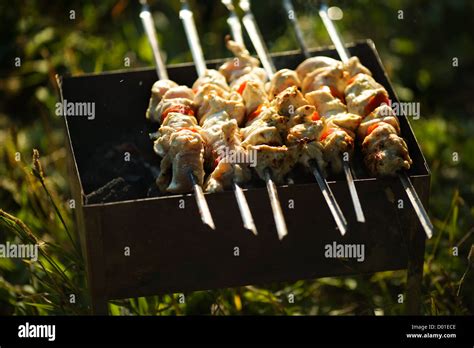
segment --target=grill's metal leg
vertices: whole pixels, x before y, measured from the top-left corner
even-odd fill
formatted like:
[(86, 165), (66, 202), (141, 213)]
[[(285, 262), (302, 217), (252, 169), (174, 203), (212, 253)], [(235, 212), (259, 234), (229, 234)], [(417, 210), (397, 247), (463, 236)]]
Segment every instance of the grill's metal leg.
[[(415, 224), (408, 232), (408, 256), (407, 279), (405, 309), (405, 314), (410, 315), (419, 315), (421, 311), (422, 291), (423, 268), (426, 236), (423, 229), (415, 218), (413, 220)], [(428, 192), (424, 189), (426, 185), (415, 185), (421, 200), (427, 207), (428, 199)], [(415, 184), (415, 179), (413, 183)]]
[(421, 310), (422, 285), (425, 242), (425, 238), (423, 230), (417, 227), (410, 232), (410, 238), (409, 257), (407, 273), (407, 289), (406, 291), (407, 295), (405, 311), (407, 315), (419, 315)]

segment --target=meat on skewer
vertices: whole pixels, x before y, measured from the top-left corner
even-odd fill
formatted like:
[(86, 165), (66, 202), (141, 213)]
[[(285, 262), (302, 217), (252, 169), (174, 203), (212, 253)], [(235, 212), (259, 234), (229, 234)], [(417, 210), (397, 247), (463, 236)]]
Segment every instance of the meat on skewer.
[[(170, 158), (174, 151), (176, 154), (173, 169), (173, 182), (165, 189), (180, 191), (185, 189), (180, 186), (185, 179), (183, 173), (187, 176), (191, 184), (202, 221), (212, 229), (216, 229), (209, 208), (201, 187), (202, 179), (204, 173), (202, 169), (202, 139), (189, 133), (190, 127), (183, 129), (177, 128), (178, 120), (171, 122), (181, 114), (172, 113), (168, 121), (174, 125), (176, 131), (182, 133), (176, 136), (170, 135), (167, 143), (161, 144), (169, 147), (165, 156), (171, 156), (166, 159), (171, 162)], [(152, 95), (147, 113), (147, 118), (159, 118), (162, 122), (164, 118), (164, 113), (157, 113), (156, 109), (169, 89), (178, 87), (175, 83), (169, 80), (166, 68), (161, 55), (152, 15), (148, 7), (146, 0), (141, 0), (142, 8), (140, 15), (149, 42), (155, 59), (157, 73), (159, 81), (155, 83), (152, 89)], [(190, 162), (195, 163), (186, 173), (180, 172), (179, 165), (179, 161), (186, 157), (190, 157)], [(180, 108), (182, 117), (184, 123), (193, 124), (192, 119), (186, 119), (185, 116), (190, 117), (193, 111), (191, 108), (185, 109), (182, 104)], [(158, 181), (166, 181), (167, 170), (161, 172)], [(185, 100), (189, 99), (189, 94), (186, 90), (182, 90), (177, 92), (188, 96)], [(186, 135), (190, 141), (188, 145), (183, 141)], [(175, 99), (172, 95), (168, 95), (169, 99)], [(177, 110), (169, 109), (169, 113)], [(164, 166), (167, 167), (165, 162)]]
[(379, 84), (369, 75), (360, 73), (350, 80), (345, 90), (345, 94), (347, 105), (349, 110), (364, 117), (358, 131), (358, 136), (362, 146), (362, 152), (364, 156), (364, 163), (371, 174), (375, 176), (395, 176), (398, 171), (410, 168), (412, 161), (409, 155), (407, 144), (400, 135), (400, 128), (398, 120), (393, 110), (389, 105), (388, 93), (383, 86)]
[(164, 81), (157, 81), (152, 88), (152, 95), (146, 117), (160, 124), (154, 144), (154, 150), (162, 159), (160, 166), (160, 174), (156, 182), (161, 192), (176, 193), (192, 192), (193, 186), (189, 173), (193, 174), (196, 181), (201, 186), (205, 177), (204, 164), (205, 143), (202, 130), (194, 116), (194, 92), (186, 86), (177, 86), (174, 82)]
[(354, 150), (355, 133), (362, 120), (361, 116), (348, 111), (344, 101), (344, 93), (347, 82), (353, 74), (361, 72), (370, 72), (362, 65), (356, 57), (351, 58), (346, 64), (328, 57), (313, 57), (307, 59), (299, 65), (296, 71), (303, 81), (302, 86), (302, 90), (305, 94), (306, 99), (315, 106), (319, 115), (325, 122), (325, 128), (320, 139), (323, 144), (325, 158), (334, 173), (340, 173), (343, 168), (343, 162), (347, 153), (350, 157)]
[[(400, 137), (398, 120), (391, 109), (386, 106), (389, 102), (386, 90), (372, 78), (370, 71), (360, 63), (357, 57), (352, 57), (344, 64), (338, 61), (319, 57), (308, 58), (296, 69), (303, 81), (303, 89), (306, 93), (306, 97), (312, 104), (317, 106), (318, 111), (323, 118), (329, 116), (331, 123), (323, 134), (323, 138), (328, 132), (325, 148), (327, 157), (336, 173), (341, 167), (341, 160), (334, 149), (338, 147), (331, 144), (340, 144), (339, 148), (344, 152), (344, 144), (346, 144), (346, 150), (353, 151), (353, 141), (356, 131), (358, 138), (362, 145), (362, 151), (364, 155), (364, 162), (371, 175), (377, 176), (396, 175), (397, 170), (410, 168), (411, 162), (405, 141)], [(347, 133), (345, 137), (341, 129)], [(376, 133), (370, 136), (380, 126)], [(347, 107), (343, 102), (347, 102)]]
[(228, 48), (236, 57), (236, 61), (230, 61), (222, 65), (219, 70), (228, 80), (231, 87), (243, 96), (247, 116), (245, 126), (241, 129), (242, 139), (242, 145), (249, 151), (255, 151), (257, 160), (255, 171), (261, 179), (265, 180), (266, 170), (271, 169), (272, 179), (278, 184), (282, 184), (286, 175), (290, 172), (296, 161), (294, 152), (285, 145), (285, 138), (287, 117), (278, 114), (272, 106), (265, 90), (266, 73), (259, 65), (259, 61), (250, 55), (246, 49), (229, 38), (226, 42)]
[(208, 168), (212, 168), (204, 189), (209, 192), (216, 192), (231, 188), (234, 182), (242, 184), (250, 180), (251, 174), (248, 164), (236, 162), (236, 159), (246, 159), (246, 149), (241, 144), (241, 136), (239, 126), (244, 120), (246, 110), (242, 98), (237, 92), (230, 90), (224, 76), (214, 70), (207, 70), (206, 75), (198, 79), (193, 86), (193, 90), (197, 91), (195, 101), (198, 105), (198, 119), (203, 131), (207, 146), (206, 156)]

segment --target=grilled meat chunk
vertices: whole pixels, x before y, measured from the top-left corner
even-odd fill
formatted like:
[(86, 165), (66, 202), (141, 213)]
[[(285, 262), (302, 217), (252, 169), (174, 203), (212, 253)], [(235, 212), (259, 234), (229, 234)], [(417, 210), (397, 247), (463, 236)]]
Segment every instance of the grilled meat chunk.
[(371, 175), (378, 176), (392, 176), (396, 175), (397, 171), (404, 169), (409, 169), (412, 163), (411, 159), (408, 152), (408, 148), (405, 141), (397, 135), (396, 129), (388, 123), (380, 123), (369, 135), (365, 137), (362, 146), (362, 151), (364, 155), (364, 162)]
[(381, 102), (389, 103), (389, 99), (388, 94), (384, 87), (378, 83), (370, 76), (366, 74), (356, 74), (349, 82), (345, 90), (345, 95), (348, 111), (358, 115), (365, 116), (375, 109), (375, 107), (381, 104)]
[(292, 70), (288, 69), (281, 69), (275, 73), (269, 83), (268, 94), (269, 98), (272, 99), (281, 92), (285, 90), (289, 87), (294, 86), (299, 87), (301, 83), (299, 78), (296, 72)]
[(170, 80), (158, 80), (153, 84), (151, 92), (151, 96), (148, 108), (146, 112), (146, 118), (150, 120), (155, 122), (159, 122), (159, 114), (156, 110), (157, 105), (159, 104), (164, 94), (171, 88), (179, 87), (176, 83)]
[(333, 59), (329, 57), (321, 56), (315, 56), (305, 60), (297, 67), (296, 72), (300, 80), (302, 82), (309, 73), (319, 69), (339, 65), (340, 61)]

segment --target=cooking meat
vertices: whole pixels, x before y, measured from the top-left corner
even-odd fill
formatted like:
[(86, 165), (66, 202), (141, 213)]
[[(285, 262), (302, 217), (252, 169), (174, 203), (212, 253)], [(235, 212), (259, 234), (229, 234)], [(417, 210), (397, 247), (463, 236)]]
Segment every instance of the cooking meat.
[(364, 139), (362, 146), (362, 151), (364, 155), (364, 162), (370, 173), (375, 176), (394, 176), (400, 170), (405, 169), (409, 169), (412, 163), (406, 143), (397, 133), (394, 127), (387, 123), (381, 123), (368, 135)]
[(289, 117), (295, 114), (296, 109), (309, 103), (304, 97), (297, 87), (294, 85), (285, 89), (280, 93), (272, 100), (271, 104), (275, 109), (278, 114)]
[(350, 77), (352, 77), (360, 73), (362, 73), (368, 75), (372, 75), (372, 74), (369, 69), (368, 69), (363, 65), (361, 63), (358, 57), (354, 56), (348, 59), (348, 61), (344, 63), (344, 69), (348, 72)]
[(345, 87), (349, 78), (349, 74), (344, 70), (342, 63), (339, 63), (338, 65), (320, 68), (309, 73), (306, 76), (302, 82), (302, 90), (305, 94), (309, 92), (317, 90), (324, 86), (328, 86), (333, 94), (338, 98), (343, 99)]
[(192, 190), (192, 184), (190, 175), (193, 175), (198, 184), (202, 185), (204, 178), (204, 154), (205, 144), (201, 130), (194, 115), (194, 105), (193, 100), (194, 94), (191, 89), (184, 86), (173, 86), (163, 93), (160, 101), (153, 110), (154, 117), (161, 125), (156, 134), (156, 139), (154, 143), (154, 149), (156, 153), (162, 157), (160, 173), (156, 181), (157, 185), (161, 192), (176, 193), (184, 193)]
[(151, 92), (151, 96), (148, 108), (146, 112), (146, 118), (151, 120), (155, 122), (159, 122), (158, 117), (159, 114), (156, 112), (156, 108), (165, 93), (171, 88), (178, 87), (176, 83), (170, 80), (158, 80), (153, 84)]
[(281, 92), (289, 87), (294, 86), (299, 87), (301, 83), (299, 78), (296, 72), (292, 70), (288, 69), (281, 69), (275, 73), (269, 83), (269, 87), (268, 94), (269, 98), (272, 99)]
[[(169, 139), (168, 151), (161, 162), (161, 170), (160, 175), (157, 180), (157, 185), (162, 192), (177, 193), (182, 193), (192, 191), (192, 183), (190, 179), (190, 174), (194, 175), (197, 183), (202, 186), (204, 178), (204, 172), (203, 168), (204, 160), (204, 145), (202, 137), (199, 133), (191, 129), (183, 129), (173, 132)], [(168, 183), (169, 177), (168, 170), (172, 168), (171, 182)], [(171, 118), (177, 114), (169, 114)]]
[(360, 73), (353, 77), (349, 82), (345, 90), (345, 95), (348, 111), (358, 115), (365, 116), (371, 112), (377, 106), (384, 102), (388, 104), (389, 102), (388, 94), (384, 87), (375, 81), (370, 75)]
[(315, 56), (305, 60), (297, 67), (296, 72), (300, 80), (303, 81), (307, 74), (316, 70), (327, 67), (336, 66), (340, 61), (334, 59), (329, 57), (321, 56)]
[(369, 75), (360, 72), (349, 81), (345, 91), (346, 100), (349, 111), (355, 113), (364, 117), (360, 126), (357, 132), (359, 140), (362, 144), (362, 152), (364, 156), (364, 162), (371, 175), (378, 176), (392, 176), (396, 175), (397, 171), (410, 168), (412, 161), (409, 154), (406, 142), (400, 136), (400, 129), (398, 120), (390, 105), (388, 94), (384, 87), (378, 83)]

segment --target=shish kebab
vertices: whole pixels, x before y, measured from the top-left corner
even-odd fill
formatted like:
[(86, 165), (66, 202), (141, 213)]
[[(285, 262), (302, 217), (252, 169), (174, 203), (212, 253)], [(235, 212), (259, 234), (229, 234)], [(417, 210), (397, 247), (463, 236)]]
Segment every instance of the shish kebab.
[[(297, 40), (299, 44), (303, 54), (307, 61), (302, 63), (297, 71), (302, 84), (310, 69), (314, 70), (323, 68), (326, 66), (337, 65), (337, 61), (328, 59), (327, 57), (315, 57), (311, 60), (311, 55), (305, 43), (302, 32), (297, 19), (293, 5), (291, 0), (283, 0), (283, 5), (287, 13), (287, 17), (293, 26)], [(346, 153), (341, 147), (339, 154), (336, 153), (332, 155), (339, 155), (343, 161), (334, 158), (338, 163), (333, 168), (335, 172), (339, 172), (341, 163), (348, 185), (356, 216), (358, 222), (365, 222), (365, 218), (355, 184), (350, 163), (350, 159), (348, 155), (352, 155), (354, 146), (349, 146)], [(346, 127), (339, 123), (341, 130), (329, 136), (334, 140), (344, 138), (348, 139), (352, 138), (352, 145), (355, 135), (352, 129)], [(336, 116), (338, 111), (348, 112), (339, 107), (331, 110), (329, 117)], [(331, 99), (326, 94), (326, 101), (330, 103)], [(329, 86), (334, 93), (336, 86)], [(317, 78), (313, 72), (313, 81)], [(352, 62), (355, 67), (358, 62)]]
[[(180, 173), (176, 170), (174, 165), (172, 182), (170, 185), (171, 191), (184, 192), (186, 188), (180, 187), (179, 181), (189, 189), (194, 191), (196, 200), (202, 221), (211, 228), (216, 229), (206, 200), (202, 190), (202, 186), (204, 174), (202, 162), (202, 158), (204, 150), (204, 144), (202, 138), (196, 133), (191, 130), (195, 122), (185, 103), (181, 105), (180, 110), (188, 110), (188, 112), (179, 113), (177, 112), (170, 113), (166, 126), (162, 124), (161, 130), (167, 129), (167, 144), (159, 149), (163, 157), (160, 174), (158, 181), (163, 182), (163, 177), (168, 174), (168, 169), (171, 158), (177, 156), (173, 160), (178, 162), (183, 161), (183, 168), (187, 168)], [(146, 0), (140, 0), (142, 7), (140, 15), (144, 28), (154, 56), (157, 73), (159, 80), (152, 86), (152, 97), (150, 101), (150, 105), (146, 116), (151, 118), (150, 110), (163, 97), (170, 88), (179, 88), (175, 82), (169, 80), (167, 72), (159, 49), (159, 45), (152, 16), (149, 10)], [(193, 158), (192, 162), (185, 160)]]
[[(408, 153), (408, 149), (404, 140), (400, 135), (400, 130), (396, 114), (390, 106), (388, 93), (383, 86), (379, 84), (372, 78), (370, 73), (362, 73), (349, 80), (344, 92), (349, 110), (364, 117), (358, 133), (366, 166), (370, 173), (375, 176), (398, 176), (428, 238), (432, 237), (434, 228), (426, 211), (406, 171), (410, 168), (412, 161)], [(322, 1), (319, 13), (341, 59), (345, 63), (351, 59), (336, 28), (328, 15), (328, 9), (326, 3)]]
[[(229, 147), (233, 145), (234, 149), (238, 147), (238, 129), (236, 121), (231, 119), (226, 112), (229, 108), (219, 113), (214, 112), (219, 107), (218, 103), (209, 103), (209, 99), (202, 100), (203, 95), (198, 89), (201, 85), (208, 86), (210, 80), (215, 82), (213, 76), (196, 81), (194, 88), (197, 93), (185, 86), (180, 86), (169, 80), (160, 80), (153, 85), (150, 103), (147, 113), (148, 118), (161, 124), (156, 136), (153, 150), (162, 157), (160, 175), (157, 180), (157, 184), (161, 192), (176, 193), (182, 193), (189, 192), (190, 188), (185, 176), (186, 169), (191, 168), (193, 173), (191, 185), (201, 189), (195, 194), (205, 200), (201, 187), (205, 174), (204, 168), (206, 163), (222, 147)], [(245, 227), (256, 234), (256, 228), (249, 208), (244, 195), (238, 184), (234, 182), (234, 189)], [(237, 177), (246, 177), (249, 171), (247, 167), (237, 164), (232, 166), (231, 174)], [(232, 105), (233, 116), (242, 117), (244, 106), (240, 103), (240, 114), (238, 100)], [(220, 182), (211, 175), (206, 183), (206, 191), (211, 191), (208, 187)], [(202, 128), (195, 116), (196, 102), (200, 105), (198, 117), (201, 122)], [(218, 166), (226, 165), (224, 160)], [(203, 69), (200, 65), (201, 71), (205, 71), (205, 64)], [(223, 84), (224, 88), (225, 81), (222, 76)], [(207, 112), (202, 112), (203, 106)], [(170, 178), (170, 168), (173, 172)], [(228, 130), (223, 134), (224, 129)]]
[(181, 1), (182, 7), (180, 11), (180, 17), (183, 23), (199, 79), (192, 85), (195, 93), (195, 103), (198, 107), (197, 117), (208, 145), (207, 159), (212, 171), (208, 178), (206, 185), (206, 192), (216, 192), (232, 187), (235, 193), (241, 214), (246, 228), (257, 234), (256, 227), (243, 191), (239, 185), (250, 180), (250, 168), (244, 164), (236, 163), (230, 159), (229, 153), (245, 155), (245, 151), (241, 145), (239, 124), (243, 122), (245, 115), (245, 107), (242, 102), (241, 96), (230, 90), (224, 78), (217, 70), (207, 69), (192, 13), (186, 1)]
[[(258, 66), (258, 60), (252, 57), (242, 44), (227, 40), (227, 46), (234, 54), (237, 59), (221, 66), (220, 70), (226, 77), (231, 87), (239, 91), (242, 95), (246, 104), (248, 117), (246, 127), (242, 129), (245, 143), (249, 143), (249, 147), (265, 147), (260, 160), (266, 163), (283, 163), (278, 166), (273, 166), (273, 173), (277, 173), (280, 183), (298, 161), (311, 168), (310, 160), (317, 160), (319, 168), (324, 168), (325, 164), (322, 158), (321, 146), (319, 142), (307, 141), (311, 135), (318, 134), (322, 129), (322, 122), (318, 120), (311, 120), (315, 113), (315, 108), (305, 101), (295, 112), (288, 112), (292, 107), (289, 102), (299, 98), (299, 102), (304, 100), (299, 92), (292, 89), (286, 92), (286, 87), (291, 86), (293, 81), (290, 76), (275, 74), (269, 83), (269, 95), (266, 91), (264, 86), (265, 74)], [(341, 233), (345, 234), (347, 227), (347, 223), (340, 210), (335, 212), (335, 218)], [(224, 0), (223, 2), (229, 10), (231, 18), (233, 14), (233, 6)], [(324, 188), (323, 181), (323, 195), (330, 201), (330, 196)], [(259, 41), (259, 51), (265, 50), (263, 41)], [(257, 27), (252, 25), (252, 32), (258, 31)], [(235, 27), (230, 29), (234, 33), (240, 29)], [(293, 125), (289, 133), (287, 129), (289, 123)], [(272, 66), (272, 62), (268, 60), (266, 66)], [(274, 146), (262, 145), (266, 143)], [(309, 121), (303, 126), (305, 120)]]
[[(242, 0), (239, 4), (244, 11), (243, 23), (262, 63), (271, 79), (269, 91), (268, 91), (270, 99), (274, 99), (270, 106), (275, 110), (286, 115), (288, 122), (285, 127), (291, 127), (287, 131), (286, 143), (291, 151), (297, 153), (295, 162), (299, 162), (309, 169), (315, 177), (341, 234), (345, 235), (347, 228), (347, 222), (327, 182), (324, 178), (324, 171), (325, 163), (320, 136), (325, 123), (317, 117), (315, 118), (314, 106), (310, 105), (302, 96), (295, 85), (299, 85), (299, 80), (296, 73), (288, 69), (282, 69), (276, 73), (258, 29), (255, 19), (250, 9), (250, 4), (248, 0)], [(249, 86), (248, 82), (244, 92)]]
[[(287, 150), (286, 146), (272, 146), (273, 144), (268, 144), (268, 134), (278, 129), (273, 125), (262, 130), (257, 127), (249, 127), (248, 117), (251, 117), (244, 105), (244, 112), (235, 117), (239, 124), (243, 123), (245, 116), (247, 116), (246, 127), (239, 131), (242, 142), (240, 151), (248, 153), (253, 150), (256, 154), (256, 160), (255, 171), (266, 183), (272, 210), (279, 238), (280, 240), (288, 233), (276, 188), (275, 182), (282, 183), (283, 177), (292, 169), (285, 159)], [(191, 50), (194, 51), (193, 56), (196, 66), (204, 67), (198, 73), (200, 77), (193, 87), (202, 96), (199, 101), (204, 104), (199, 108), (198, 114), (212, 115), (221, 110), (226, 110), (230, 115), (235, 115), (236, 111), (235, 104), (229, 103), (234, 97), (236, 102), (240, 104), (242, 97), (235, 89), (228, 90), (227, 81), (231, 82), (226, 73), (226, 67), (234, 65), (234, 61), (227, 62), (219, 69), (221, 73), (211, 69), (206, 69), (201, 47), (193, 19), (187, 1), (181, 0), (182, 7), (179, 15), (183, 21)], [(264, 81), (266, 77), (264, 70), (258, 67), (258, 61), (247, 53), (242, 56), (239, 64), (231, 70), (234, 77), (246, 75), (251, 76), (255, 75), (254, 81)], [(227, 163), (223, 158), (217, 158), (218, 162), (215, 171), (210, 175), (211, 181), (213, 176), (220, 177), (228, 172), (226, 167), (220, 168), (222, 163)], [(217, 191), (211, 186), (208, 191)], [(242, 182), (251, 178), (247, 176)], [(222, 80), (221, 82), (216, 84), (216, 80)], [(285, 172), (282, 168), (289, 168)], [(255, 121), (255, 125), (261, 124)], [(267, 133), (267, 137), (262, 135)]]
[[(376, 176), (393, 176), (398, 174), (402, 184), (428, 237), (431, 238), (433, 231), (433, 226), (405, 170), (409, 169), (412, 163), (406, 143), (400, 136), (400, 126), (396, 115), (389, 105), (389, 98), (388, 93), (383, 86), (379, 84), (373, 79), (369, 70), (354, 71), (353, 67), (357, 57), (350, 57), (336, 28), (329, 17), (327, 10), (327, 5), (323, 2), (320, 7), (319, 14), (338, 53), (344, 65), (348, 66), (350, 74), (343, 77), (339, 83), (338, 93), (342, 94), (342, 98), (347, 104), (348, 111), (361, 116), (362, 121), (357, 130), (357, 137), (362, 149), (365, 164), (370, 174)], [(309, 58), (299, 66), (315, 64), (316, 58)], [(298, 40), (303, 52), (308, 52), (307, 48), (303, 40)], [(291, 0), (284, 0), (285, 9), (292, 9)], [(296, 16), (293, 16), (293, 26), (297, 25)]]

